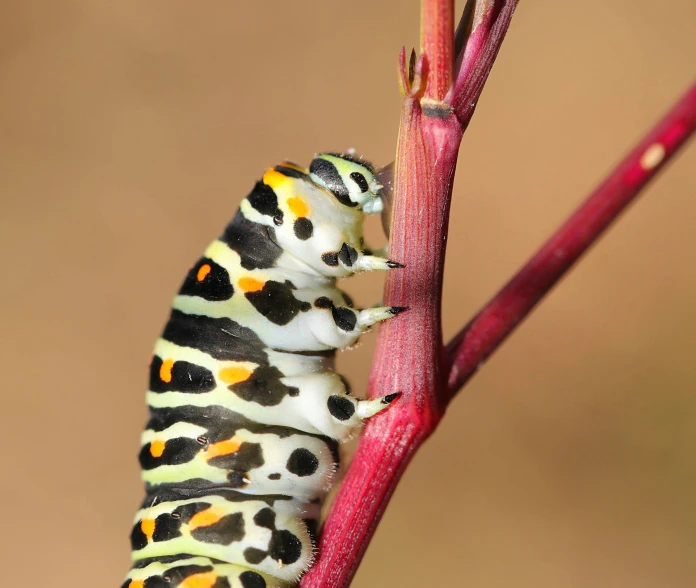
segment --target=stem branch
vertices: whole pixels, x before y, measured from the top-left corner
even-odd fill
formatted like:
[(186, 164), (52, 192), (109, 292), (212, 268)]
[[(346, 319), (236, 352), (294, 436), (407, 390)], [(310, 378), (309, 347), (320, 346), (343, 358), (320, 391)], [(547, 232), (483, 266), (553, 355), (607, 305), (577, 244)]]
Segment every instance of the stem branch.
[(696, 84), (694, 84), (634, 149), (606, 178), (589, 197), (527, 263), (453, 339), (447, 346), (447, 354), (451, 363), (449, 371), (447, 387), (449, 396), (453, 396), (478, 369), (490, 355), (603, 232), (638, 195), (641, 190), (667, 163), (696, 129)]

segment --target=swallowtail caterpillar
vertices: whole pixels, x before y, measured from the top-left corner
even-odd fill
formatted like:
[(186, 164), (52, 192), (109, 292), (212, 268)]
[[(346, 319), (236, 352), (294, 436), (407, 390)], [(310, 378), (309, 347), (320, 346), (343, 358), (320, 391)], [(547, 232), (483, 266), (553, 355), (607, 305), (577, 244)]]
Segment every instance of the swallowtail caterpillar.
[(363, 421), (382, 410), (399, 395), (394, 393), (371, 401), (352, 397), (345, 379), (334, 371), (335, 350), (350, 346), (373, 325), (406, 310), (402, 307), (354, 308), (348, 296), (336, 287), (336, 280), (361, 271), (394, 269), (402, 265), (371, 253), (363, 243), (363, 215), (382, 212), (381, 188), (371, 165), (346, 154), (320, 154), (305, 169), (288, 162), (269, 168), (242, 203), (231, 222), (190, 270), (173, 302), (172, 313), (153, 352), (147, 398), (151, 416), (143, 434), (140, 459), (147, 495), (136, 517), (131, 536), (133, 566), (121, 588), (285, 588), (294, 586), (312, 562), (320, 507), (338, 467), (338, 445)]

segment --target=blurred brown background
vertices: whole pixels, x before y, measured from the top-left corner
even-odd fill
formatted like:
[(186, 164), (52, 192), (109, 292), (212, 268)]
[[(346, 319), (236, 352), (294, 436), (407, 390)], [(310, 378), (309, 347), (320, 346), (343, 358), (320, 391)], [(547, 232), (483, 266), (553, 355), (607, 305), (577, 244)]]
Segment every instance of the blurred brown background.
[[(395, 68), (399, 46), (418, 43), (417, 1), (295, 2), (8, 0), (0, 4), (0, 236), (5, 278), (1, 289), (3, 380), (2, 536), (3, 586), (118, 587), (128, 567), (128, 532), (142, 493), (137, 464), (148, 356), (185, 270), (219, 231), (265, 167), (287, 157), (306, 164), (316, 151), (354, 147), (381, 165), (393, 158), (399, 104)], [(354, 583), (355, 587), (679, 587), (696, 586), (696, 365), (693, 359), (696, 348), (696, 148), (691, 144), (471, 382), (405, 475)], [(511, 274), (690, 83), (696, 60), (695, 0), (566, 2), (529, 0), (522, 3), (463, 144), (454, 201), (445, 294), (446, 335), (450, 337)], [(364, 389), (375, 339), (371, 334), (356, 351), (339, 356), (357, 391)], [(362, 276), (344, 284), (363, 305), (380, 298), (381, 276)]]

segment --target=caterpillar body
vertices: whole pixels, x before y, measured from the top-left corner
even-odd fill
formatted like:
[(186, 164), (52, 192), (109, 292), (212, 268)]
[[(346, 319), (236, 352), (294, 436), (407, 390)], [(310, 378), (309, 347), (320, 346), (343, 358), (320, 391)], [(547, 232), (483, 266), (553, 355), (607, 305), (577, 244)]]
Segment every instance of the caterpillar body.
[(133, 566), (121, 588), (286, 588), (297, 585), (298, 578), (311, 565), (320, 506), (338, 466), (337, 443), (347, 438), (361, 421), (377, 413), (397, 397), (396, 393), (370, 401), (352, 398), (346, 380), (333, 370), (335, 349), (349, 347), (369, 326), (400, 313), (404, 307), (354, 308), (348, 296), (336, 287), (336, 279), (361, 271), (404, 267), (372, 253), (365, 247), (362, 233), (364, 214), (381, 212), (380, 186), (370, 165), (349, 155), (320, 154), (305, 169), (288, 162), (269, 168), (240, 206), (234, 218), (190, 270), (173, 302), (172, 313), (153, 352), (147, 401), (150, 411), (139, 457), (147, 495), (136, 517), (131, 536)]

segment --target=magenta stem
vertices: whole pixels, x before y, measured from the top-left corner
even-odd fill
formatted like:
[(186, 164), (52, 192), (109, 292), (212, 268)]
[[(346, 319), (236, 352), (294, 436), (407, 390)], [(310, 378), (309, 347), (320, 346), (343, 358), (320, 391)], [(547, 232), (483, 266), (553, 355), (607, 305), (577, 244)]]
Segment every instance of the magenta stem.
[(638, 195), (644, 186), (659, 172), (696, 129), (696, 84), (694, 84), (637, 146), (607, 177), (589, 197), (511, 280), (453, 339), (447, 346), (447, 353), (451, 363), (447, 385), (449, 398), (455, 394), (511, 332), (605, 230)]

